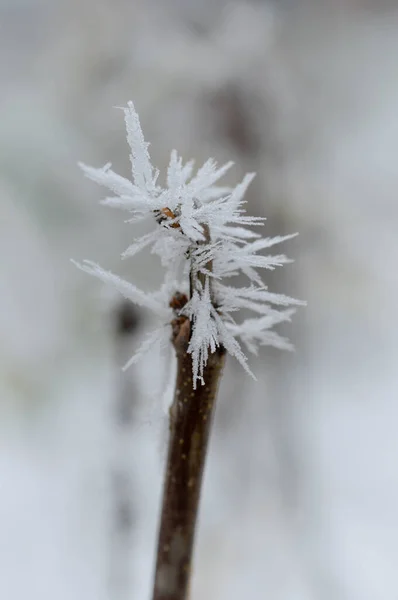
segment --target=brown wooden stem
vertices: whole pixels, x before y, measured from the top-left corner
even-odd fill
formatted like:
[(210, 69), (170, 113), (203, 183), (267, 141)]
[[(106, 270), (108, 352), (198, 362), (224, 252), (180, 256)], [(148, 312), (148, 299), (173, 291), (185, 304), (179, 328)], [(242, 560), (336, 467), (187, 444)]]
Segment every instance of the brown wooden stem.
[(189, 319), (178, 319), (175, 324), (173, 335), (177, 358), (177, 376), (175, 396), (170, 409), (170, 435), (162, 503), (153, 596), (153, 600), (186, 600), (188, 596), (192, 555), (203, 471), (212, 419), (219, 383), (225, 360), (225, 351), (222, 347), (209, 356), (204, 372), (205, 386), (198, 383), (196, 391), (193, 389), (192, 356), (187, 353), (190, 331)]

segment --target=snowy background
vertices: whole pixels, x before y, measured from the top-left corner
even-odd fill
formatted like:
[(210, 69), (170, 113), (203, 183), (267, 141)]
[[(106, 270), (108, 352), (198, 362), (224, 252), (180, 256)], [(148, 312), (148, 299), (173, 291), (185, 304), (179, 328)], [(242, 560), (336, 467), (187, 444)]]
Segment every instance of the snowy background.
[(149, 600), (167, 421), (155, 384), (162, 365), (154, 358), (124, 375), (119, 370), (137, 345), (150, 317), (144, 313), (127, 314), (118, 297), (73, 267), (68, 259), (92, 258), (149, 290), (161, 276), (158, 263), (144, 257), (120, 263), (118, 256), (136, 234), (118, 212), (97, 205), (102, 191), (83, 177), (76, 165), (78, 159), (99, 167), (110, 159), (116, 171), (128, 175), (128, 155), (121, 112), (112, 108), (134, 100), (155, 162), (162, 169), (174, 147), (186, 158), (237, 162), (228, 179), (235, 184), (246, 170), (259, 173), (248, 196), (251, 214), (267, 216), (267, 234), (301, 233), (283, 249), (297, 261), (269, 278), (271, 289), (308, 300), (308, 306), (284, 332), (295, 342), (296, 354), (264, 352), (252, 365), (260, 380), (255, 385), (230, 358), (221, 390), (206, 475), (191, 600), (397, 600), (398, 596), (398, 343), (396, 311), (398, 237), (396, 233), (398, 214), (398, 2), (393, 0), (256, 0), (0, 0), (0, 598), (6, 600)]

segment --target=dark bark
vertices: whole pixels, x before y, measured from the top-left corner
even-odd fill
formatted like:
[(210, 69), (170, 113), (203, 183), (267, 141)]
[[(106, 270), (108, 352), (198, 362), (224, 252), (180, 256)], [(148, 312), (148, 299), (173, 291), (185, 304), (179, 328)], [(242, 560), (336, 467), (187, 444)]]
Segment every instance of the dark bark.
[(209, 356), (204, 372), (205, 386), (198, 383), (196, 391), (193, 389), (192, 356), (187, 353), (190, 329), (189, 320), (178, 319), (174, 328), (174, 344), (177, 355), (177, 376), (175, 396), (170, 409), (170, 435), (162, 503), (153, 596), (153, 600), (186, 600), (188, 596), (193, 548), (203, 472), (209, 436), (219, 383), (225, 360), (225, 351), (222, 347)]

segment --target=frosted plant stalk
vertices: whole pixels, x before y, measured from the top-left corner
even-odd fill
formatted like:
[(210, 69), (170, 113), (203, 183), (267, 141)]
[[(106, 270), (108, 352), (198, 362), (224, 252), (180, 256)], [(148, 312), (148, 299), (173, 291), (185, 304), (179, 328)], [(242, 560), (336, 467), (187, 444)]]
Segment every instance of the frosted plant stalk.
[[(129, 300), (152, 311), (159, 320), (159, 329), (150, 334), (131, 362), (135, 361), (157, 343), (163, 330), (170, 338), (173, 318), (186, 316), (190, 319), (192, 333), (188, 350), (192, 357), (193, 385), (204, 384), (203, 371), (209, 352), (222, 345), (236, 358), (247, 372), (252, 375), (241, 342), (247, 351), (256, 353), (260, 345), (273, 345), (279, 348), (291, 349), (290, 343), (275, 332), (270, 335), (270, 329), (282, 321), (289, 321), (294, 311), (285, 307), (304, 304), (286, 296), (269, 292), (262, 281), (259, 271), (263, 269), (272, 270), (291, 261), (284, 255), (265, 255), (259, 253), (298, 234), (269, 238), (263, 238), (247, 226), (263, 226), (265, 219), (246, 215), (244, 195), (255, 174), (247, 174), (239, 184), (232, 189), (215, 185), (232, 166), (230, 162), (220, 167), (210, 158), (193, 176), (193, 161), (184, 164), (176, 151), (172, 151), (167, 173), (167, 185), (162, 188), (158, 182), (159, 173), (152, 165), (137, 113), (131, 101), (124, 111), (128, 142), (131, 152), (132, 182), (113, 172), (110, 162), (102, 168), (93, 168), (79, 163), (86, 176), (111, 191), (113, 195), (102, 200), (102, 204), (125, 209), (130, 215), (129, 222), (152, 220), (153, 230), (134, 241), (122, 255), (122, 259), (130, 258), (146, 248), (159, 257), (165, 270), (164, 281), (159, 290), (152, 292), (143, 291), (90, 261), (75, 264), (84, 271), (115, 287)], [(170, 301), (176, 292), (184, 293), (190, 300), (176, 312), (170, 306)], [(249, 287), (237, 288), (225, 282), (241, 272), (249, 279)], [(235, 316), (242, 307), (260, 315), (237, 323)]]
[[(153, 167), (134, 104), (130, 102), (124, 112), (132, 171), (131, 181), (115, 173), (109, 163), (99, 169), (80, 164), (86, 176), (109, 190), (111, 194), (101, 204), (126, 210), (129, 222), (151, 221), (153, 230), (134, 241), (122, 255), (122, 259), (130, 258), (145, 249), (158, 256), (164, 268), (164, 279), (158, 290), (146, 292), (90, 261), (75, 264), (84, 271), (115, 287), (129, 300), (152, 311), (158, 320), (158, 327), (146, 337), (136, 355), (127, 363), (126, 368), (135, 362), (154, 345), (166, 345), (171, 340), (177, 355), (177, 380), (174, 400), (170, 409), (170, 437), (162, 506), (154, 584), (153, 600), (185, 600), (187, 596), (198, 504), (210, 425), (226, 352), (236, 358), (247, 373), (254, 377), (249, 367), (246, 352), (257, 354), (260, 346), (269, 345), (288, 350), (292, 348), (290, 342), (273, 330), (274, 325), (290, 320), (295, 307), (304, 303), (287, 296), (269, 292), (260, 275), (261, 270), (272, 270), (291, 261), (284, 254), (272, 255), (262, 252), (298, 234), (263, 239), (253, 228), (263, 226), (265, 218), (246, 215), (244, 194), (254, 177), (253, 173), (248, 174), (233, 188), (217, 185), (233, 164), (229, 162), (219, 168), (213, 159), (207, 160), (195, 173), (193, 160), (184, 164), (174, 149), (171, 154), (164, 187), (159, 182), (159, 172)], [(234, 278), (242, 273), (248, 280), (247, 286), (234, 287)], [(249, 309), (255, 316), (239, 320), (240, 309)]]

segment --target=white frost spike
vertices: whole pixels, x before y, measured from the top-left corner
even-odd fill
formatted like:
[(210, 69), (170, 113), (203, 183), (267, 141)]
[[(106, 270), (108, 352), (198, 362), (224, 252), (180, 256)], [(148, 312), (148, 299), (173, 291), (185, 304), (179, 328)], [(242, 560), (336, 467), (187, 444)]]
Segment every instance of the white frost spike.
[(218, 330), (220, 335), (220, 340), (230, 354), (236, 358), (250, 376), (255, 380), (257, 379), (250, 369), (247, 364), (247, 358), (243, 352), (238, 342), (228, 329), (227, 325), (224, 322), (214, 309), (213, 315), (216, 321)]
[[(112, 171), (110, 163), (99, 169), (79, 164), (87, 177), (110, 190), (113, 195), (102, 200), (102, 204), (129, 211), (131, 216), (127, 222), (136, 222), (147, 218), (153, 225), (153, 230), (134, 241), (123, 254), (122, 258), (132, 257), (145, 248), (158, 256), (165, 271), (164, 282), (158, 291), (148, 294), (114, 274), (89, 261), (74, 264), (84, 271), (117, 288), (123, 295), (134, 303), (152, 310), (160, 320), (160, 327), (145, 339), (137, 355), (128, 362), (126, 368), (154, 346), (165, 345), (170, 322), (176, 314), (168, 305), (175, 292), (189, 291), (191, 298), (179, 313), (187, 316), (191, 323), (191, 335), (188, 350), (192, 357), (194, 387), (198, 379), (204, 384), (204, 374), (209, 355), (222, 346), (237, 359), (246, 371), (252, 375), (239, 341), (251, 352), (256, 353), (260, 346), (269, 344), (282, 349), (292, 349), (290, 342), (270, 329), (276, 324), (289, 320), (294, 311), (279, 308), (306, 304), (287, 296), (269, 292), (260, 276), (259, 269), (272, 270), (291, 261), (283, 254), (273, 256), (260, 253), (294, 237), (298, 234), (264, 238), (252, 230), (252, 226), (263, 226), (265, 218), (248, 216), (245, 211), (245, 194), (254, 177), (253, 173), (247, 174), (240, 183), (233, 188), (217, 185), (232, 165), (231, 161), (220, 167), (211, 158), (193, 175), (194, 161), (184, 162), (174, 149), (171, 153), (165, 188), (157, 183), (158, 171), (152, 166), (148, 149), (134, 105), (130, 102), (124, 112), (128, 143), (131, 151), (132, 182)], [(249, 279), (249, 287), (236, 287), (225, 285), (225, 280), (241, 274)], [(234, 318), (241, 309), (249, 310), (258, 316), (239, 323)]]
[(182, 164), (182, 158), (177, 156), (178, 155), (175, 149), (171, 153), (170, 161), (167, 174), (167, 183), (168, 187), (173, 193), (177, 193), (181, 191), (181, 187), (185, 184), (187, 180), (192, 174), (194, 162), (190, 160), (184, 167)]
[(212, 304), (210, 295), (209, 280), (207, 277), (203, 291), (194, 290), (192, 297), (183, 312), (189, 316), (193, 324), (191, 337), (188, 349), (188, 353), (192, 353), (194, 390), (196, 386), (196, 380), (199, 379), (204, 385), (203, 374), (204, 368), (207, 362), (209, 351), (213, 354), (220, 343), (216, 323), (213, 317), (212, 310)]
[(157, 314), (165, 316), (166, 318), (170, 316), (170, 310), (165, 308), (162, 304), (158, 302), (149, 294), (144, 292), (129, 282), (124, 280), (112, 273), (103, 269), (94, 262), (86, 260), (82, 263), (78, 263), (72, 259), (73, 264), (83, 271), (98, 278), (107, 284), (113, 285), (125, 298), (130, 300), (135, 304), (148, 308)]
[(112, 171), (111, 167), (111, 163), (108, 163), (101, 168), (95, 168), (88, 166), (81, 162), (77, 163), (86, 176), (88, 178), (102, 186), (106, 187), (111, 191), (119, 196), (128, 196), (135, 195), (138, 191), (130, 181)]
[(149, 233), (145, 235), (138, 239), (125, 250), (121, 255), (122, 259), (125, 259), (133, 256), (146, 247), (151, 244), (155, 242), (159, 236), (158, 231), (154, 231)]
[(285, 350), (294, 350), (293, 346), (289, 341), (278, 334), (274, 331), (270, 331), (270, 328), (279, 323), (285, 321), (290, 321), (291, 317), (295, 311), (293, 309), (280, 312), (279, 316), (273, 315), (269, 315), (258, 318), (245, 320), (241, 325), (227, 323), (226, 327), (230, 330), (231, 335), (240, 337), (243, 342), (250, 352), (257, 354), (259, 346), (270, 345)]
[(135, 197), (122, 195), (122, 196), (111, 197), (107, 197), (100, 201), (101, 205), (108, 206), (114, 208), (118, 208), (130, 211), (132, 210), (137, 211), (136, 217), (132, 219), (126, 222), (137, 222), (137, 220), (144, 218), (148, 215), (145, 214), (139, 215), (140, 203), (141, 205), (141, 210), (145, 211), (147, 205), (147, 201), (138, 197), (134, 196)]
[(130, 158), (132, 167), (132, 171), (134, 182), (140, 189), (144, 190), (153, 191), (155, 186), (154, 183), (153, 168), (151, 164), (148, 149), (149, 144), (145, 142), (138, 115), (134, 107), (133, 102), (130, 101), (127, 108), (124, 111), (127, 134), (127, 140), (131, 150)]
[(125, 371), (131, 366), (137, 362), (155, 346), (161, 347), (160, 349), (164, 348), (169, 340), (170, 336), (170, 328), (164, 327), (159, 328), (148, 334), (137, 351), (129, 360), (124, 366), (121, 370)]
[(222, 238), (227, 239), (231, 239), (235, 241), (238, 240), (242, 240), (257, 238), (261, 235), (257, 233), (245, 228), (241, 227), (222, 226), (218, 228), (218, 232)]
[(255, 173), (249, 173), (244, 176), (244, 178), (241, 183), (236, 186), (232, 192), (228, 199), (228, 205), (232, 211), (236, 211), (244, 201), (244, 197), (249, 186), (255, 177)]
[(225, 286), (217, 283), (217, 288), (219, 295), (223, 298), (223, 302), (229, 302), (233, 304), (237, 302), (248, 300), (260, 303), (268, 303), (285, 306), (293, 305), (297, 306), (301, 306), (305, 305), (305, 302), (298, 300), (282, 294), (270, 293), (266, 287), (258, 288), (254, 286), (241, 288), (235, 288), (231, 286)]
[(187, 194), (200, 198), (201, 192), (204, 192), (213, 186), (233, 165), (232, 161), (229, 162), (217, 169), (217, 165), (213, 159), (208, 159), (193, 178), (187, 186)]
[(257, 240), (256, 241), (246, 245), (242, 252), (242, 253), (249, 254), (268, 248), (272, 246), (294, 238), (299, 234), (294, 232), (294, 234), (290, 234), (283, 236), (276, 236), (272, 238), (265, 238)]

